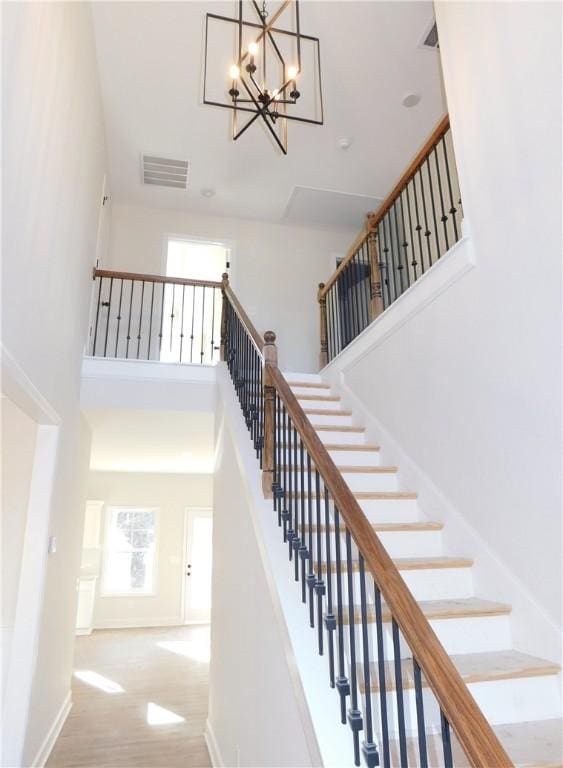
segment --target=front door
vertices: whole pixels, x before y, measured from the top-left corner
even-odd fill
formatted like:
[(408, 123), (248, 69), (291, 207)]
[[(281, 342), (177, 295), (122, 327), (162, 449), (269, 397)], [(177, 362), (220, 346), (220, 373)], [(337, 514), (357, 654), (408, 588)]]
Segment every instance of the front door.
[(185, 584), (184, 593), (184, 623), (206, 623), (210, 622), (211, 598), (212, 551), (212, 513), (210, 509), (187, 509), (186, 516), (185, 570), (184, 575)]

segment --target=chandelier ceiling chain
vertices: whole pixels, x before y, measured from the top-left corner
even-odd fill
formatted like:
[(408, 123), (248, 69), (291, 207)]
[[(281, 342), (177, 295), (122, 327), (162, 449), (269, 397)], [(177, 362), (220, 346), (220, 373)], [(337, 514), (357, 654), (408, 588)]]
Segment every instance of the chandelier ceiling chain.
[[(287, 155), (287, 121), (292, 120), (310, 124), (323, 125), (323, 115), (319, 39), (300, 32), (299, 0), (284, 0), (271, 15), (263, 0), (261, 8), (256, 0), (243, 4), (243, 0), (238, 0), (238, 18), (231, 18), (210, 13), (206, 14), (204, 89), (204, 103), (231, 109), (233, 113), (233, 140), (237, 140), (259, 117), (283, 153)], [(228, 69), (228, 78), (219, 89), (219, 98), (209, 97), (208, 79), (213, 78), (208, 64), (211, 33), (215, 32), (218, 22), (232, 24), (234, 38), (235, 60)], [(282, 15), (287, 19), (292, 9), (293, 28), (275, 26)], [(238, 126), (238, 114), (247, 112), (253, 114), (242, 126)], [(254, 20), (244, 18), (243, 9), (246, 5), (255, 13)], [(297, 82), (307, 82), (305, 105)], [(312, 117), (300, 114), (297, 108), (300, 104), (303, 109), (313, 109)], [(309, 48), (308, 66), (304, 66), (303, 57), (304, 46)]]

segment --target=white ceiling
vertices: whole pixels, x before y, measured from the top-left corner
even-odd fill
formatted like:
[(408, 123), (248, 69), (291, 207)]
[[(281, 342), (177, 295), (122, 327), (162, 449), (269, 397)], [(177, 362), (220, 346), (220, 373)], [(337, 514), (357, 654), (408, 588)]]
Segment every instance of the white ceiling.
[[(308, 194), (307, 210), (293, 210), (292, 218), (300, 223), (355, 228), (364, 210), (362, 197), (354, 200), (335, 219), (334, 212), (342, 198), (329, 193), (383, 198), (444, 112), (438, 53), (417, 47), (432, 19), (432, 2), (362, 2), (301, 0), (301, 31), (320, 37), (325, 123), (322, 127), (289, 123), (288, 155), (284, 157), (272, 144), (263, 127), (256, 123), (234, 144), (230, 138), (230, 111), (202, 104), (202, 68), (205, 12), (236, 16), (237, 2), (95, 2), (93, 11), (109, 150), (113, 202), (182, 209), (205, 213), (282, 221), (296, 186), (322, 191), (317, 196)], [(141, 186), (139, 157), (142, 152), (191, 161), (188, 191)], [(408, 110), (401, 105), (402, 98), (412, 91), (422, 96), (420, 105)], [(214, 188), (216, 196), (204, 199), (200, 193), (202, 188)], [(337, 142), (346, 136), (352, 143), (347, 150), (340, 149)]]
[(95, 471), (146, 472), (195, 473), (212, 473), (214, 466), (214, 419), (212, 413), (166, 411), (97, 409), (86, 409), (85, 414), (92, 431), (90, 470)]

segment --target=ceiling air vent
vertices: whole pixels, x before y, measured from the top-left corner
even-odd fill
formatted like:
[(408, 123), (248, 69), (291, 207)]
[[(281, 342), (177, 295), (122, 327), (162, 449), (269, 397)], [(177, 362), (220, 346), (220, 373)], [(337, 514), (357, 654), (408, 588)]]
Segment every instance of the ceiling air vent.
[(436, 22), (434, 21), (422, 39), (420, 45), (423, 48), (435, 50), (439, 48), (439, 44), (437, 26)]
[(169, 187), (186, 190), (187, 188), (189, 162), (186, 160), (179, 160), (168, 158), (158, 157), (151, 155), (141, 155), (142, 173), (142, 178), (143, 184), (157, 186)]

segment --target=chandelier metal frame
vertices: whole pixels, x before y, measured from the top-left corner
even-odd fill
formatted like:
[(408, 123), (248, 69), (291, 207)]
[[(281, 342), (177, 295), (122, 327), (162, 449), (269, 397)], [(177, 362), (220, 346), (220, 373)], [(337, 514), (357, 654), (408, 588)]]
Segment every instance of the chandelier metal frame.
[[(238, 1), (238, 19), (212, 13), (206, 13), (205, 36), (203, 104), (231, 109), (233, 113), (232, 137), (235, 142), (260, 118), (283, 154), (287, 154), (287, 120), (323, 126), (324, 119), (320, 62), (320, 38), (302, 33), (300, 27), (299, 0), (284, 0), (270, 19), (264, 1), (261, 9), (256, 0), (252, 0), (249, 4), (257, 14), (257, 21), (251, 21), (243, 18), (243, 0)], [(232, 68), (238, 73), (236, 78), (231, 77), (231, 86), (227, 91), (225, 101), (208, 98), (208, 57), (210, 20), (226, 22), (236, 25), (238, 59)], [(311, 42), (317, 51), (315, 56), (318, 75), (318, 103), (320, 107), (320, 118), (302, 117), (289, 111), (297, 105), (301, 94), (297, 87), (297, 79), (302, 71), (302, 50), (301, 45), (303, 40)], [(264, 82), (267, 69), (267, 55), (269, 43), (284, 74), (283, 80), (276, 89), (269, 90), (265, 82), (260, 85), (255, 75), (257, 69), (252, 55), (243, 46), (243, 30), (250, 29), (257, 33), (254, 42), (262, 47)], [(278, 35), (294, 38), (297, 52), (297, 65), (289, 68), (276, 41)], [(295, 31), (276, 27), (275, 23), (292, 6), (295, 12)], [(250, 118), (239, 127), (238, 112), (253, 114)], [(288, 70), (296, 70), (292, 77), (288, 77)]]

